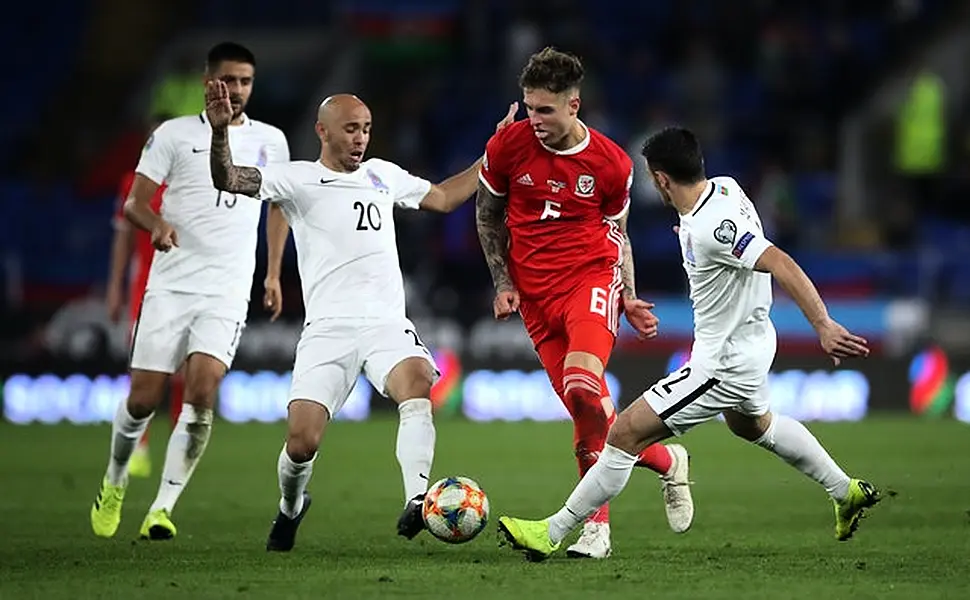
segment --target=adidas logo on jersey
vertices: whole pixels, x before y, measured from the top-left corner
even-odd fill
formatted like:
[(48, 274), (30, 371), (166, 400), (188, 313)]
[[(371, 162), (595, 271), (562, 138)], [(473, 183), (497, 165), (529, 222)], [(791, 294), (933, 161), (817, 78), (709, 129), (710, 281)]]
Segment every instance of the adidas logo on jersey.
[(527, 173), (517, 179), (517, 183), (522, 185), (533, 186), (534, 184), (530, 174)]

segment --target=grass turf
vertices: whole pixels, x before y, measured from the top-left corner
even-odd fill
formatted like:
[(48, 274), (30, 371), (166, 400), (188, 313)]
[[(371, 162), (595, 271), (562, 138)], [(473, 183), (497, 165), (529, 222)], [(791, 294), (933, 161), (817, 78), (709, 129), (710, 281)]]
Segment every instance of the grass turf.
[(895, 494), (876, 507), (851, 542), (834, 541), (832, 505), (821, 489), (771, 455), (732, 437), (720, 423), (707, 424), (683, 439), (692, 454), (692, 477), (697, 514), (692, 531), (678, 537), (666, 527), (657, 477), (639, 470), (613, 506), (613, 557), (605, 561), (576, 561), (561, 555), (537, 566), (497, 543), (494, 522), (500, 514), (539, 518), (557, 510), (576, 482), (569, 423), (477, 423), (439, 419), (437, 455), (432, 479), (458, 473), (477, 479), (489, 495), (493, 516), (485, 533), (466, 545), (448, 546), (423, 533), (411, 543), (396, 536), (394, 526), (403, 502), (400, 476), (394, 457), (396, 421), (385, 418), (363, 423), (337, 423), (327, 432), (310, 487), (315, 501), (290, 555), (266, 554), (263, 544), (277, 504), (276, 461), (282, 441), (283, 425), (233, 425), (218, 421), (208, 451), (173, 516), (180, 535), (170, 542), (136, 542), (137, 530), (156, 490), (167, 433), (164, 424), (153, 428), (154, 477), (131, 480), (120, 530), (112, 541), (91, 534), (88, 513), (107, 459), (109, 432), (107, 426), (0, 426), (0, 598), (262, 598), (367, 598), (452, 596), (554, 598), (970, 598), (970, 428), (957, 422), (878, 417), (859, 423), (809, 425), (850, 474), (863, 476)]

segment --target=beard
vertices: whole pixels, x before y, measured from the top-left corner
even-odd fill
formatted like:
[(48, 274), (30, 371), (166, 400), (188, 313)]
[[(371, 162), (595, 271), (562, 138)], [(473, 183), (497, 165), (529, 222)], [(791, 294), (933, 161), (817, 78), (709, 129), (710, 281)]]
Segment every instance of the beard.
[(237, 119), (244, 113), (245, 109), (245, 104), (241, 98), (237, 97), (230, 97), (230, 102), (233, 107), (233, 119)]

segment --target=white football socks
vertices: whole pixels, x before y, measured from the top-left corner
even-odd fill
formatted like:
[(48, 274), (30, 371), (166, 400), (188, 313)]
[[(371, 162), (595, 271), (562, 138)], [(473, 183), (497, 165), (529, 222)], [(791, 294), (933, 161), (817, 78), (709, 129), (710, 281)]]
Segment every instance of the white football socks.
[(601, 453), (598, 460), (587, 472), (566, 501), (565, 506), (549, 519), (549, 535), (553, 544), (558, 544), (575, 528), (602, 505), (616, 497), (625, 487), (638, 460), (638, 456), (633, 456), (618, 448), (607, 444)]
[(105, 476), (113, 487), (126, 484), (129, 460), (139, 441), (151, 420), (152, 415), (141, 419), (136, 419), (132, 417), (127, 408), (127, 401), (122, 401), (118, 407), (112, 425), (112, 436), (109, 460)]
[(164, 509), (171, 515), (177, 501), (192, 475), (210, 439), (213, 417), (213, 409), (202, 409), (190, 404), (184, 404), (175, 427), (170, 435), (159, 489), (150, 511)]
[(836, 463), (809, 430), (797, 421), (789, 417), (775, 413), (765, 434), (753, 443), (770, 451), (807, 476), (821, 485), (833, 499), (842, 500), (848, 495), (850, 479)]
[(303, 510), (304, 500), (304, 494), (313, 470), (313, 465), (316, 455), (304, 462), (298, 463), (293, 461), (288, 454), (284, 445), (278, 459), (278, 478), (281, 497), (279, 508), (284, 515), (291, 519), (296, 517)]
[(407, 400), (399, 404), (399, 425), (396, 446), (396, 456), (402, 472), (406, 505), (412, 498), (427, 491), (434, 454), (436, 435), (432, 413), (432, 402), (428, 399), (421, 398)]

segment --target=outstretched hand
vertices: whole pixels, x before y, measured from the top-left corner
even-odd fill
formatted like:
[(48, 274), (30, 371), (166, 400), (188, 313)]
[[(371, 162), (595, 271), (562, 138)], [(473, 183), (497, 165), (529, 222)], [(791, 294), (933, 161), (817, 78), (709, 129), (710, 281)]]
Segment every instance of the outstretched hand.
[(870, 354), (867, 342), (864, 338), (851, 333), (834, 320), (830, 320), (818, 328), (819, 338), (823, 349), (832, 359), (837, 367), (843, 359), (857, 357), (866, 357)]
[(518, 102), (514, 102), (510, 104), (508, 111), (506, 115), (496, 126), (496, 133), (501, 130), (510, 125), (514, 123), (516, 114), (518, 111), (519, 106)]
[(217, 79), (206, 81), (205, 98), (205, 109), (206, 115), (212, 127), (217, 128), (226, 127), (230, 124), (233, 114), (228, 88), (224, 82)]

